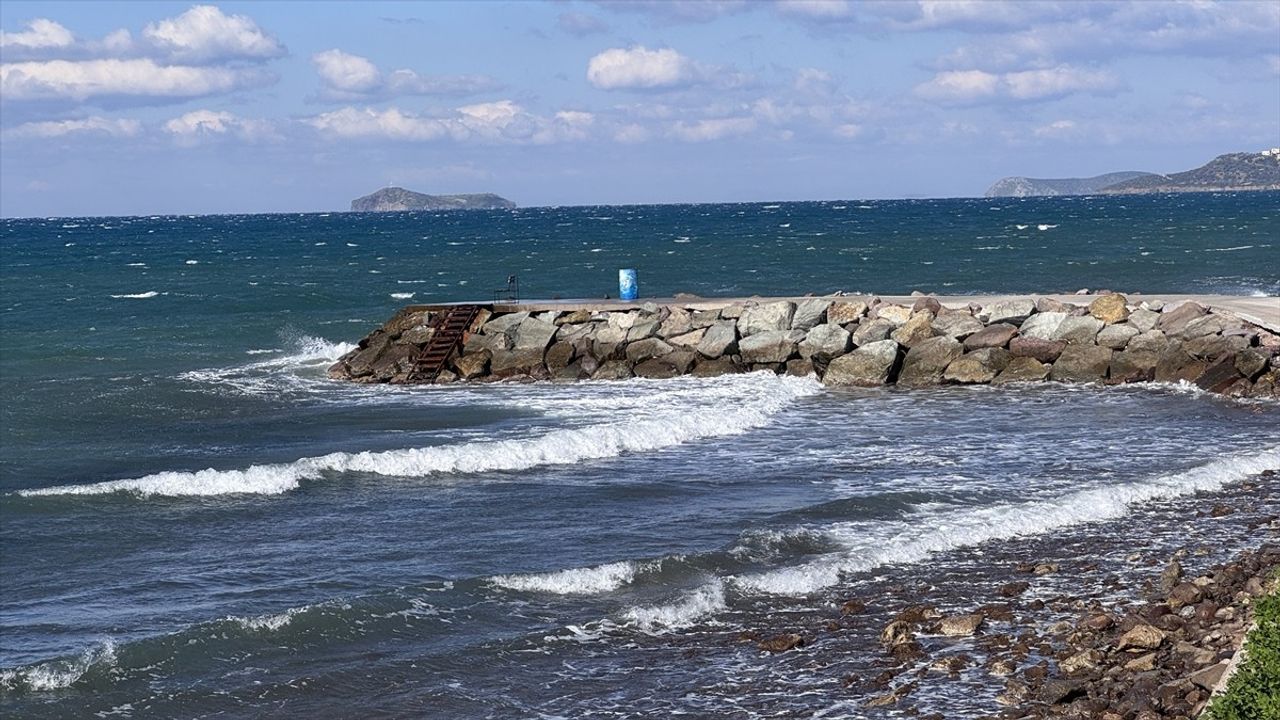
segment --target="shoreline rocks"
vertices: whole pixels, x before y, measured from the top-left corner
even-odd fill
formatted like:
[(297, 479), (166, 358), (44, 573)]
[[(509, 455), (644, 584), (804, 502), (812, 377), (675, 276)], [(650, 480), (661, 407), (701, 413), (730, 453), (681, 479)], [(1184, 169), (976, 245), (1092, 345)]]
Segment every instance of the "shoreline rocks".
[[(1228, 313), (1187, 301), (1165, 305), (1132, 302), (1122, 294), (1097, 296), (1086, 307), (1044, 298), (1014, 299), (984, 307), (947, 308), (929, 296), (918, 297), (911, 306), (834, 297), (748, 302), (713, 310), (647, 303), (637, 308), (593, 312), (585, 309), (506, 312), (483, 309), (435, 382), (461, 382), (658, 378), (691, 375), (702, 377), (765, 370), (780, 374), (815, 375), (830, 387), (869, 387), (898, 384), (905, 387), (1050, 381), (1073, 383), (1187, 382), (1207, 391), (1234, 397), (1280, 398), (1280, 336)], [(442, 312), (410, 307), (401, 311), (328, 369), (332, 378), (364, 383), (409, 383), (416, 360), (433, 337)]]

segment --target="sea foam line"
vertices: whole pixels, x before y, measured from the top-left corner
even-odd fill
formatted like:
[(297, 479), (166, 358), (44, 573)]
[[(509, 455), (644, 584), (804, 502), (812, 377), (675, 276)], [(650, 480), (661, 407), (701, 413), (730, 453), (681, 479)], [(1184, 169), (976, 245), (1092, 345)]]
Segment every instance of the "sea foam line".
[(626, 453), (658, 450), (698, 439), (736, 435), (766, 424), (773, 415), (795, 400), (821, 392), (821, 385), (811, 378), (795, 378), (762, 372), (725, 380), (739, 385), (742, 392), (738, 404), (731, 409), (703, 406), (673, 406), (643, 418), (570, 429), (555, 430), (534, 438), (475, 442), (376, 452), (338, 452), (288, 463), (256, 465), (240, 470), (168, 471), (137, 478), (18, 491), (21, 496), (94, 495), (122, 492), (143, 496), (210, 496), (230, 494), (281, 494), (298, 488), (302, 481), (319, 479), (327, 473), (357, 472), (400, 477), (425, 477), (442, 474), (521, 470), (539, 466), (571, 464), (587, 460), (610, 458)]
[(566, 595), (573, 594), (598, 594), (612, 591), (633, 582), (642, 565), (633, 561), (620, 561), (592, 567), (572, 568), (544, 573), (510, 574), (494, 576), (489, 580), (495, 585), (508, 589), (527, 592), (541, 592)]
[(730, 578), (735, 587), (745, 591), (792, 596), (806, 595), (839, 583), (844, 575), (888, 564), (918, 562), (938, 552), (977, 545), (989, 541), (1039, 535), (1066, 527), (1123, 517), (1132, 507), (1150, 501), (1174, 499), (1199, 492), (1212, 491), (1264, 471), (1280, 469), (1280, 446), (1258, 452), (1224, 457), (1185, 471), (1162, 475), (1146, 481), (1072, 492), (1056, 499), (992, 506), (895, 522), (879, 531), (864, 524), (845, 524), (826, 529), (833, 539), (846, 547), (845, 551), (797, 566)]

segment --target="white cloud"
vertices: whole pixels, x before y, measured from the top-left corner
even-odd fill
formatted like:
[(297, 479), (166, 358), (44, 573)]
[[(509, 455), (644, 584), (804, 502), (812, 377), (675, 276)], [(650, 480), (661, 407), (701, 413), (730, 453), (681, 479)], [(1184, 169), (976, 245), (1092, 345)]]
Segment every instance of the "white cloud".
[(71, 135), (103, 135), (115, 137), (127, 137), (136, 136), (141, 130), (141, 122), (131, 119), (113, 119), (97, 116), (93, 116), (81, 119), (54, 121), (31, 122), (20, 125), (5, 133), (14, 137), (37, 138), (56, 138)]
[(421, 75), (410, 69), (399, 69), (385, 75), (367, 58), (334, 49), (312, 55), (312, 61), (322, 82), (321, 96), (325, 99), (341, 101), (383, 99), (406, 95), (468, 95), (495, 89), (500, 86), (493, 78), (482, 75), (433, 76)]
[(693, 122), (678, 121), (671, 127), (671, 136), (686, 142), (706, 142), (744, 135), (756, 129), (756, 120), (751, 117), (731, 117), (700, 120)]
[(492, 102), (467, 105), (441, 115), (421, 115), (402, 111), (397, 108), (379, 109), (347, 107), (308, 118), (304, 122), (329, 137), (351, 139), (359, 138), (404, 141), (425, 141), (444, 140), (528, 144), (545, 144), (585, 140), (595, 122), (595, 116), (587, 112), (572, 110), (560, 111), (549, 117), (533, 114), (510, 99)]
[(163, 129), (180, 142), (188, 144), (207, 138), (222, 136), (231, 136), (246, 140), (255, 140), (268, 139), (277, 137), (274, 127), (267, 121), (243, 118), (229, 112), (202, 109), (189, 112), (171, 119), (164, 124)]
[(0, 48), (12, 49), (16, 48), (25, 49), (37, 49), (66, 48), (71, 46), (75, 40), (71, 32), (57, 22), (42, 17), (29, 22), (27, 31), (14, 33), (0, 32)]
[(187, 98), (226, 92), (261, 84), (270, 77), (252, 69), (220, 67), (202, 67), (178, 65), (160, 65), (150, 59), (104, 59), (80, 61), (55, 60), (51, 61), (9, 63), (0, 65), (0, 93), (8, 100), (60, 99), (77, 101), (114, 96), (135, 96), (165, 98)]
[(261, 60), (282, 56), (286, 50), (278, 40), (261, 29), (252, 19), (242, 15), (225, 15), (217, 6), (197, 5), (178, 16), (146, 25), (142, 35), (154, 46), (175, 60), (183, 62), (213, 62), (238, 59)]
[(944, 104), (973, 104), (991, 101), (1028, 101), (1052, 99), (1076, 93), (1107, 94), (1117, 91), (1122, 85), (1110, 72), (1077, 68), (1061, 65), (1053, 68), (1012, 72), (999, 74), (978, 70), (942, 71), (928, 81), (916, 86), (915, 94), (922, 98)]
[(311, 56), (312, 62), (323, 83), (329, 88), (338, 91), (360, 93), (376, 89), (382, 82), (381, 73), (373, 63), (364, 57), (349, 54), (337, 49), (331, 49)]
[(639, 45), (629, 48), (612, 48), (595, 55), (588, 61), (587, 80), (597, 88), (608, 90), (623, 89), (648, 89), (673, 88), (688, 85), (697, 81), (700, 74), (699, 69), (695, 63), (675, 50), (668, 48), (652, 50)]

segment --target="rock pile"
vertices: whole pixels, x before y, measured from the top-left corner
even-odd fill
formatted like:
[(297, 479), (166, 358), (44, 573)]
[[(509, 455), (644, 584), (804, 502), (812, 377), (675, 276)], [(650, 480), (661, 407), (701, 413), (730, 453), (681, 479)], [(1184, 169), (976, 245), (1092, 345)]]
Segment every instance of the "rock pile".
[[(1233, 396), (1280, 397), (1280, 337), (1228, 313), (1215, 311), (1191, 301), (1168, 304), (1129, 301), (1121, 294), (1106, 294), (1086, 306), (1061, 303), (1048, 298), (1011, 300), (983, 307), (947, 308), (931, 297), (921, 297), (910, 307), (868, 298), (833, 297), (753, 302), (711, 310), (650, 303), (635, 309), (595, 312), (589, 310), (499, 313), (482, 312), (463, 346), (437, 380), (570, 380), (709, 376), (761, 370), (798, 375), (815, 374), (830, 386), (993, 384), (1047, 380), (1083, 383), (1190, 382), (1206, 390)], [(370, 335), (329, 370), (332, 377), (360, 382), (408, 382), (413, 362), (434, 333), (430, 311), (407, 308)]]

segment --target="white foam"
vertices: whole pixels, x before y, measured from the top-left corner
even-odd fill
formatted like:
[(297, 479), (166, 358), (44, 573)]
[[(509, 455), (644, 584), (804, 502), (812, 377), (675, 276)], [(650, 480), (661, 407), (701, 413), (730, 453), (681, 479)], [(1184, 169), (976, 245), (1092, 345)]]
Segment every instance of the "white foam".
[(156, 291), (149, 291), (145, 292), (132, 294), (114, 294), (110, 295), (111, 298), (120, 299), (147, 299), (155, 297), (160, 294)]
[(833, 539), (847, 549), (801, 565), (732, 578), (736, 586), (746, 590), (783, 595), (806, 595), (838, 583), (844, 575), (888, 564), (918, 562), (937, 552), (976, 545), (990, 541), (1042, 534), (1065, 527), (1123, 517), (1134, 505), (1214, 490), (1266, 470), (1280, 469), (1280, 446), (1258, 452), (1220, 458), (1187, 471), (1160, 475), (1150, 480), (1074, 492), (1054, 499), (967, 509), (958, 512), (930, 511), (893, 523), (842, 523), (827, 529)]
[(416, 294), (412, 292), (399, 292), (397, 293), (391, 293), (390, 297), (394, 299), (412, 299)]
[(1040, 231), (1044, 231), (1058, 227), (1058, 224), (1038, 224), (1036, 228)]
[(308, 605), (296, 608), (291, 608), (282, 613), (268, 614), (250, 617), (232, 617), (226, 618), (247, 630), (256, 631), (276, 631), (288, 625), (296, 615), (309, 610), (312, 606)]
[(633, 561), (621, 561), (592, 567), (576, 568), (544, 573), (498, 575), (489, 580), (496, 585), (513, 590), (531, 592), (543, 592), (557, 594), (598, 594), (612, 591), (632, 582), (641, 566)]
[[(377, 452), (340, 452), (279, 464), (255, 465), (242, 470), (203, 470), (196, 472), (162, 472), (144, 477), (19, 491), (22, 496), (63, 495), (93, 495), (124, 492), (145, 496), (202, 496), (232, 494), (280, 494), (297, 488), (302, 481), (319, 479), (327, 473), (356, 472), (399, 477), (425, 477), (442, 474), (522, 470), (538, 466), (567, 464), (616, 457), (625, 453), (653, 451), (704, 438), (737, 435), (770, 422), (770, 418), (794, 400), (821, 392), (823, 387), (813, 378), (797, 378), (760, 372), (720, 381), (738, 390), (736, 404), (729, 408), (705, 405), (668, 404), (636, 417), (578, 428), (554, 430), (532, 438), (482, 441)], [(264, 362), (279, 363), (280, 358)]]
[(68, 660), (54, 660), (30, 666), (7, 669), (0, 672), (0, 689), (9, 690), (22, 689), (38, 692), (62, 689), (69, 687), (84, 676), (94, 665), (103, 664), (110, 666), (117, 662), (115, 643), (109, 639), (99, 644), (87, 649), (78, 657)]
[(628, 608), (622, 615), (625, 624), (647, 633), (656, 633), (683, 628), (694, 624), (703, 618), (721, 612), (727, 608), (723, 581), (718, 579), (696, 589), (678, 601), (670, 604)]

